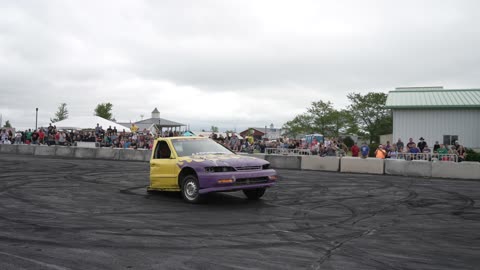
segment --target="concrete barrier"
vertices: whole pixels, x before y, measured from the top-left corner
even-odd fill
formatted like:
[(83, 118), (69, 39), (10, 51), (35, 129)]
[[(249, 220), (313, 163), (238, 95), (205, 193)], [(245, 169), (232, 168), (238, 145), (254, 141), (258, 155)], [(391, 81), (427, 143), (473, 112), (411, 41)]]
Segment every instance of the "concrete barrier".
[(423, 177), (432, 177), (432, 162), (421, 160), (416, 160), (408, 161), (400, 159), (399, 160), (393, 159), (385, 159), (385, 174), (394, 175), (410, 176)]
[(405, 175), (406, 165), (407, 162), (411, 162), (401, 159), (386, 159), (385, 162), (385, 174), (394, 175)]
[(39, 146), (35, 146), (34, 156), (55, 156), (56, 148), (55, 146), (47, 146), (41, 145)]
[(119, 156), (119, 160), (124, 160), (141, 161), (145, 161), (145, 153), (141, 153), (144, 151), (139, 150), (129, 149), (125, 149), (121, 151)]
[(120, 151), (125, 151), (121, 149), (109, 148), (99, 148), (97, 149), (96, 158), (98, 159), (117, 160), (119, 160), (120, 156)]
[(17, 153), (21, 155), (34, 155), (35, 147), (37, 146), (27, 145), (17, 145)]
[(55, 156), (61, 157), (65, 157), (72, 158), (74, 157), (75, 148), (74, 147), (62, 146), (57, 146), (54, 148), (56, 148), (55, 152)]
[(97, 143), (95, 142), (84, 142), (78, 141), (80, 142), (76, 142), (76, 146), (78, 147), (85, 148), (95, 148), (97, 147)]
[(270, 162), (272, 168), (285, 169), (295, 169), (299, 170), (301, 167), (301, 156), (293, 156), (273, 155), (267, 155), (265, 156), (266, 160)]
[(340, 172), (356, 173), (379, 174), (384, 174), (384, 159), (369, 158), (363, 159), (364, 158), (348, 157), (343, 157), (340, 162)]
[(144, 155), (143, 161), (148, 162), (150, 162), (152, 151), (153, 150), (139, 150), (143, 152), (143, 157)]
[(459, 163), (443, 161), (437, 161), (432, 163), (432, 177), (439, 178), (445, 178), (468, 179), (480, 179), (480, 162), (461, 162)]
[(96, 148), (80, 148), (76, 147), (74, 152), (74, 156), (75, 158), (90, 159), (95, 159), (97, 150)]
[(17, 145), (5, 144), (1, 144), (0, 147), (0, 153), (6, 153), (13, 154), (17, 154), (18, 149)]
[(407, 164), (405, 170), (406, 176), (428, 177), (432, 177), (432, 162), (424, 160), (412, 160), (414, 161), (407, 162)]
[(310, 170), (331, 171), (339, 171), (340, 165), (340, 158), (338, 157), (331, 157), (309, 156), (302, 156), (301, 159), (301, 169), (304, 170)]

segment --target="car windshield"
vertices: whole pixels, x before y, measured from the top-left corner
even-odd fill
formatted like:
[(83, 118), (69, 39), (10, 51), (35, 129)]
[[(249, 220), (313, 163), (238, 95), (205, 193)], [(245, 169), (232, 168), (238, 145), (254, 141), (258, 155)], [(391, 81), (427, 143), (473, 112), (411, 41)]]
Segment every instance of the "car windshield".
[(214, 154), (232, 154), (232, 152), (223, 146), (210, 139), (172, 139), (173, 147), (174, 145), (175, 150), (180, 157), (185, 156), (197, 155)]

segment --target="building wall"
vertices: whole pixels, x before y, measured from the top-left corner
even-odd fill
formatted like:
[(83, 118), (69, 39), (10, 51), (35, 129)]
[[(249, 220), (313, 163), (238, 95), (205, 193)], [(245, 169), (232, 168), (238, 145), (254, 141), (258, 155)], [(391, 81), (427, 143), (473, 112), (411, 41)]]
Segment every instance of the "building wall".
[(480, 148), (480, 109), (434, 109), (436, 110), (393, 109), (393, 142), (396, 142), (400, 137), (405, 144), (411, 137), (417, 144), (420, 137), (424, 138), (429, 146), (432, 148), (436, 140), (443, 144), (443, 135), (458, 135), (460, 143), (467, 147), (476, 148)]

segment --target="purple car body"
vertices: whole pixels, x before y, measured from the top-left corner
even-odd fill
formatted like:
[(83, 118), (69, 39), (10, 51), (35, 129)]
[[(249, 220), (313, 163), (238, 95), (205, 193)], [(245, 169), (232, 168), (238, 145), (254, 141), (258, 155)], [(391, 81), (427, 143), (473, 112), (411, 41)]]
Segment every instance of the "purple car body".
[(199, 137), (174, 137), (172, 138), (158, 138), (155, 143), (150, 164), (150, 183), (149, 190), (182, 191), (183, 196), (195, 198), (199, 195), (212, 192), (218, 192), (242, 190), (250, 198), (261, 197), (267, 188), (273, 186), (277, 178), (276, 170), (271, 169), (268, 161), (250, 156), (236, 154), (210, 139)]

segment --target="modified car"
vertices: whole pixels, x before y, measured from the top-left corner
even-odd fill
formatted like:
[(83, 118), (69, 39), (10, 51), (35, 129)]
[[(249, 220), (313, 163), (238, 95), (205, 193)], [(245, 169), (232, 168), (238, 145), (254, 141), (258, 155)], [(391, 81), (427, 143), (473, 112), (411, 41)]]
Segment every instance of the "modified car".
[(215, 192), (225, 192), (242, 190), (248, 199), (256, 200), (263, 196), (267, 188), (273, 186), (277, 179), (277, 172), (270, 168), (270, 163), (264, 160), (249, 156), (237, 155), (222, 145), (208, 138), (200, 137), (171, 137), (156, 139), (154, 145), (150, 162), (150, 184), (147, 191), (180, 191), (184, 200), (191, 203), (197, 203), (201, 201), (204, 194)]

